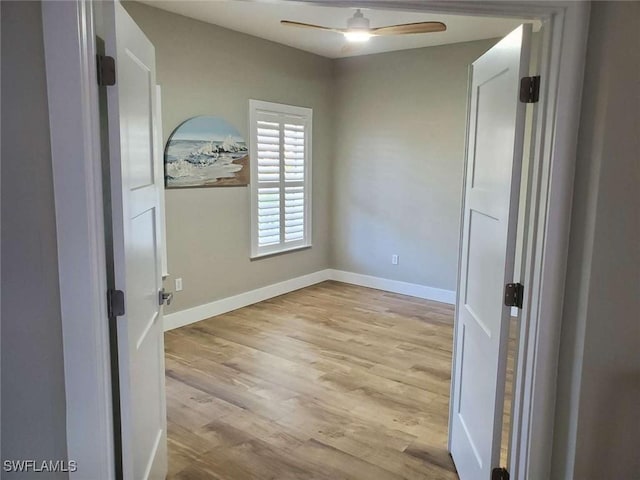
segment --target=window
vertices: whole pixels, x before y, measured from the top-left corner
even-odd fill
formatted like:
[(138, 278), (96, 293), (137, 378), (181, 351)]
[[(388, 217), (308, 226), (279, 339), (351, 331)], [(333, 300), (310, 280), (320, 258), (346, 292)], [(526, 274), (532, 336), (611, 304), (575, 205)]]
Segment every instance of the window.
[(311, 246), (311, 150), (312, 110), (307, 108), (250, 100), (250, 139), (252, 233), (251, 258), (257, 257)]

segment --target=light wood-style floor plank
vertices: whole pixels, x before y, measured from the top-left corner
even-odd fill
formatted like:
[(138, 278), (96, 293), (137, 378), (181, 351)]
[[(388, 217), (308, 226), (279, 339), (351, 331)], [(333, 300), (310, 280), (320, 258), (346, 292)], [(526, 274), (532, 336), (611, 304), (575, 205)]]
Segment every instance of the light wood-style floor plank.
[(169, 462), (169, 479), (275, 480), (402, 479), (458, 479), (447, 451), (447, 429), (453, 329), (453, 306), (335, 282), (326, 282), (165, 333), (166, 359)]

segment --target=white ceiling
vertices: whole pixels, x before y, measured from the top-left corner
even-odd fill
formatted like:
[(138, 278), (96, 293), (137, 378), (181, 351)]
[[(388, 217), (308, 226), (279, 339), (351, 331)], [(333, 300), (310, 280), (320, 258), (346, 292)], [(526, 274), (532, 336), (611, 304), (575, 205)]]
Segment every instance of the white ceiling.
[(341, 34), (284, 26), (279, 23), (281, 19), (326, 26), (345, 28), (347, 19), (354, 14), (354, 9), (299, 4), (267, 3), (232, 0), (193, 1), (189, 0), (142, 0), (146, 4), (165, 10), (286, 45), (330, 58), (336, 58), (463, 42), (504, 36), (520, 24), (530, 20), (480, 17), (367, 9), (362, 11), (371, 21), (371, 27), (427, 21), (441, 21), (447, 25), (447, 32), (387, 37), (375, 37), (363, 44), (348, 43)]

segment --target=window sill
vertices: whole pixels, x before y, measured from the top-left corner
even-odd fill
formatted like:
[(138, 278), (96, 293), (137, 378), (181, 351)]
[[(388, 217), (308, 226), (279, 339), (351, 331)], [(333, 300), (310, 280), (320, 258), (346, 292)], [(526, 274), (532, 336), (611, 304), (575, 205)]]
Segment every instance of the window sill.
[(312, 247), (312, 244), (307, 244), (305, 245), (300, 245), (271, 252), (257, 254), (250, 256), (250, 260), (252, 261), (261, 259), (280, 255), (297, 251), (309, 249)]

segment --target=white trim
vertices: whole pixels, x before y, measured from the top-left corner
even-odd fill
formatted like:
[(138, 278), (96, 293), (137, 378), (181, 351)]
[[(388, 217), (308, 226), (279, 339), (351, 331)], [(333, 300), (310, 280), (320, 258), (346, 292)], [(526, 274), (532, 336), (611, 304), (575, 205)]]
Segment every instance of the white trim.
[(198, 306), (170, 314), (164, 316), (164, 330), (167, 331), (216, 316), (278, 296), (325, 281), (330, 279), (330, 270), (326, 269), (270, 285)]
[(167, 331), (194, 323), (263, 301), (325, 281), (331, 280), (391, 292), (454, 305), (455, 299), (455, 292), (416, 284), (333, 269), (326, 269), (309, 274), (294, 278), (198, 306), (164, 316), (164, 330)]
[[(107, 359), (108, 332), (106, 328), (104, 290), (104, 249), (101, 244), (102, 194), (100, 187), (100, 145), (95, 140), (95, 127), (98, 123), (97, 98), (87, 93), (95, 89), (95, 51), (90, 2), (77, 0), (68, 2), (42, 2), (50, 115), (63, 322), (68, 443), (69, 455), (81, 465), (95, 466), (90, 474), (95, 478), (113, 478), (113, 445), (108, 436), (112, 394), (105, 387), (110, 381)], [(546, 93), (541, 98), (540, 108), (544, 113), (536, 126), (537, 146), (533, 167), (530, 226), (524, 283), (527, 287), (527, 305), (523, 313), (524, 333), (521, 340), (525, 345), (518, 368), (516, 391), (514, 442), (521, 453), (512, 459), (512, 479), (549, 478), (559, 344), (577, 138), (589, 12), (588, 2), (552, 1), (448, 1), (398, 0), (394, 1), (314, 0), (307, 3), (345, 7), (368, 7), (543, 19), (549, 20), (553, 31), (546, 52), (543, 86)], [(78, 440), (92, 438), (83, 445)]]
[(513, 411), (513, 432), (511, 469), (513, 478), (520, 479), (551, 478), (551, 458), (553, 450), (553, 430), (555, 419), (556, 387), (568, 249), (578, 131), (580, 117), (583, 79), (590, 8), (589, 2), (576, 2), (558, 11), (548, 20), (549, 28), (545, 29), (542, 62), (540, 74), (549, 81), (541, 84), (541, 107), (538, 111), (533, 171), (531, 202), (525, 266), (525, 304), (521, 316), (525, 331), (520, 338)]
[(330, 279), (337, 281), (361, 286), (415, 297), (448, 304), (455, 304), (456, 293), (455, 291), (426, 286), (418, 284), (395, 280), (344, 271), (338, 270), (331, 270)]
[(81, 0), (76, 2), (42, 2), (42, 11), (47, 81), (57, 234), (59, 276), (62, 316), (66, 404), (66, 425), (68, 458), (77, 462), (78, 471), (69, 473), (70, 479), (110, 479), (115, 477), (109, 335), (106, 300), (106, 271), (100, 139), (92, 2)]
[(313, 108), (265, 101), (253, 99), (249, 100), (251, 110), (255, 112), (260, 111), (277, 114), (283, 114), (294, 117), (298, 117), (306, 120), (313, 112)]
[(158, 233), (160, 237), (162, 278), (164, 279), (169, 276), (168, 268), (168, 264), (166, 224), (166, 216), (164, 178), (164, 141), (162, 125), (162, 90), (160, 85), (156, 85), (156, 117), (154, 122), (154, 134), (156, 138), (154, 140), (156, 146), (155, 153), (155, 165), (156, 171), (161, 177), (161, 183), (162, 187), (158, 189), (159, 193), (158, 210), (159, 210), (158, 221)]
[(258, 254), (250, 256), (250, 260), (257, 260), (266, 257), (276, 256), (276, 255), (293, 252), (295, 251), (308, 249), (312, 247), (311, 243), (307, 244), (302, 244), (294, 246), (268, 252)]

